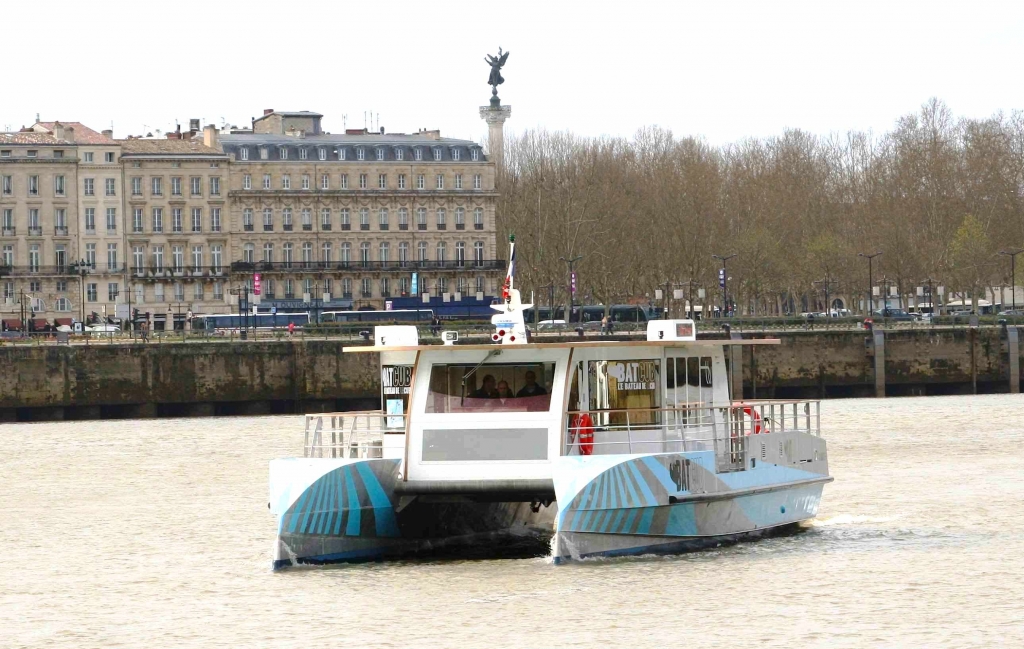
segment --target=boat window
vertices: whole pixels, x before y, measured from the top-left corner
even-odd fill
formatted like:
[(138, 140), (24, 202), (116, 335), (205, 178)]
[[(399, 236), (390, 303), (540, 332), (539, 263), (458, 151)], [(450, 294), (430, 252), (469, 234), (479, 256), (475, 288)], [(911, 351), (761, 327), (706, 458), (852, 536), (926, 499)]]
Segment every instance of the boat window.
[(489, 412), (524, 412), (549, 410), (555, 363), (505, 363), (476, 365), (470, 364), (432, 365), (430, 383), (425, 413)]
[(653, 424), (658, 422), (657, 409), (661, 407), (660, 360), (637, 360), (593, 361), (589, 362), (588, 375), (591, 415), (597, 425)]
[(400, 429), (400, 432), (404, 432), (405, 424), (405, 414), (407, 410), (411, 385), (412, 365), (383, 365), (381, 379), (383, 399), (385, 406), (385, 410), (388, 415), (385, 426), (389, 429)]

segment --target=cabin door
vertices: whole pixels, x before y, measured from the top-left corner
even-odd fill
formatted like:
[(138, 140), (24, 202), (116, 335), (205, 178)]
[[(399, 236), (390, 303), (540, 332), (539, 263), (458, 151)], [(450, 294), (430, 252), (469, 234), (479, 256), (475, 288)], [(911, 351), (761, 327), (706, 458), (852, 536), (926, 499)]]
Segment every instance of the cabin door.
[(667, 450), (699, 450), (708, 447), (714, 436), (717, 422), (714, 408), (713, 369), (713, 360), (711, 356), (685, 355), (685, 350), (671, 350), (667, 351), (665, 369), (666, 439), (677, 443), (674, 449), (670, 443)]

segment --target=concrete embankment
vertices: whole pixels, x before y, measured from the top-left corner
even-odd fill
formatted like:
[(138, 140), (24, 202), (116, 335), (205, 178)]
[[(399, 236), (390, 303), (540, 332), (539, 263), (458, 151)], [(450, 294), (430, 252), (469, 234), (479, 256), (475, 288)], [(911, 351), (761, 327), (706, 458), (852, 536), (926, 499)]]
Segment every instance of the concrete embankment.
[[(0, 346), (0, 421), (229, 415), (309, 412), (380, 407), (376, 354), (342, 354), (346, 341), (306, 340), (162, 344), (122, 344), (83, 346)], [(881, 335), (860, 331), (805, 331), (780, 333), (781, 346), (731, 347), (730, 363), (742, 365), (742, 391), (745, 398), (814, 398), (1019, 392), (1020, 353), (1014, 328), (892, 330)]]

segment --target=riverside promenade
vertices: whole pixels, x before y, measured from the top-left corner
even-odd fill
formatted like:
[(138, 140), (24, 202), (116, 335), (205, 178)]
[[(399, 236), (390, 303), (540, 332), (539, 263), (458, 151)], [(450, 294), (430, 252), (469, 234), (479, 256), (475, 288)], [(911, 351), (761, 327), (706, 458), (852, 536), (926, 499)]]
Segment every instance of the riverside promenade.
[[(0, 347), (0, 421), (30, 421), (299, 413), (380, 407), (376, 354), (342, 354), (342, 347), (363, 343), (361, 338), (276, 337), (255, 340), (213, 339), (174, 342), (174, 337), (146, 344), (128, 339), (91, 340), (88, 344), (6, 344)], [(733, 373), (733, 394), (748, 399), (872, 397), (1020, 392), (1020, 353), (1016, 327), (986, 326), (859, 330), (795, 330), (759, 333), (731, 333), (732, 337), (780, 337), (782, 345), (761, 348), (733, 347), (727, 355), (730, 366), (742, 366), (742, 373)], [(712, 332), (700, 337), (723, 338), (725, 332)], [(542, 340), (556, 342), (560, 336), (544, 336)]]

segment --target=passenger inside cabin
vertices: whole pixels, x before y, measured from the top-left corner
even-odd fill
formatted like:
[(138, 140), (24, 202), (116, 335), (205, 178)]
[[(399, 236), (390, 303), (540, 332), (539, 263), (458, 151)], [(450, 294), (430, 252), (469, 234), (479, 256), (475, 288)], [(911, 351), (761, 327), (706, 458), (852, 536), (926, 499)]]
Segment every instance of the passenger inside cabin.
[(527, 370), (524, 376), (524, 386), (516, 393), (516, 397), (527, 397), (543, 395), (547, 394), (546, 390), (537, 383), (535, 371)]
[(482, 380), (482, 386), (473, 395), (474, 398), (490, 399), (498, 397), (498, 392), (495, 385), (495, 379), (493, 375), (487, 373)]
[(504, 403), (508, 399), (513, 398), (512, 393), (506, 381), (503, 380), (497, 383), (497, 389), (496, 398), (500, 399)]

